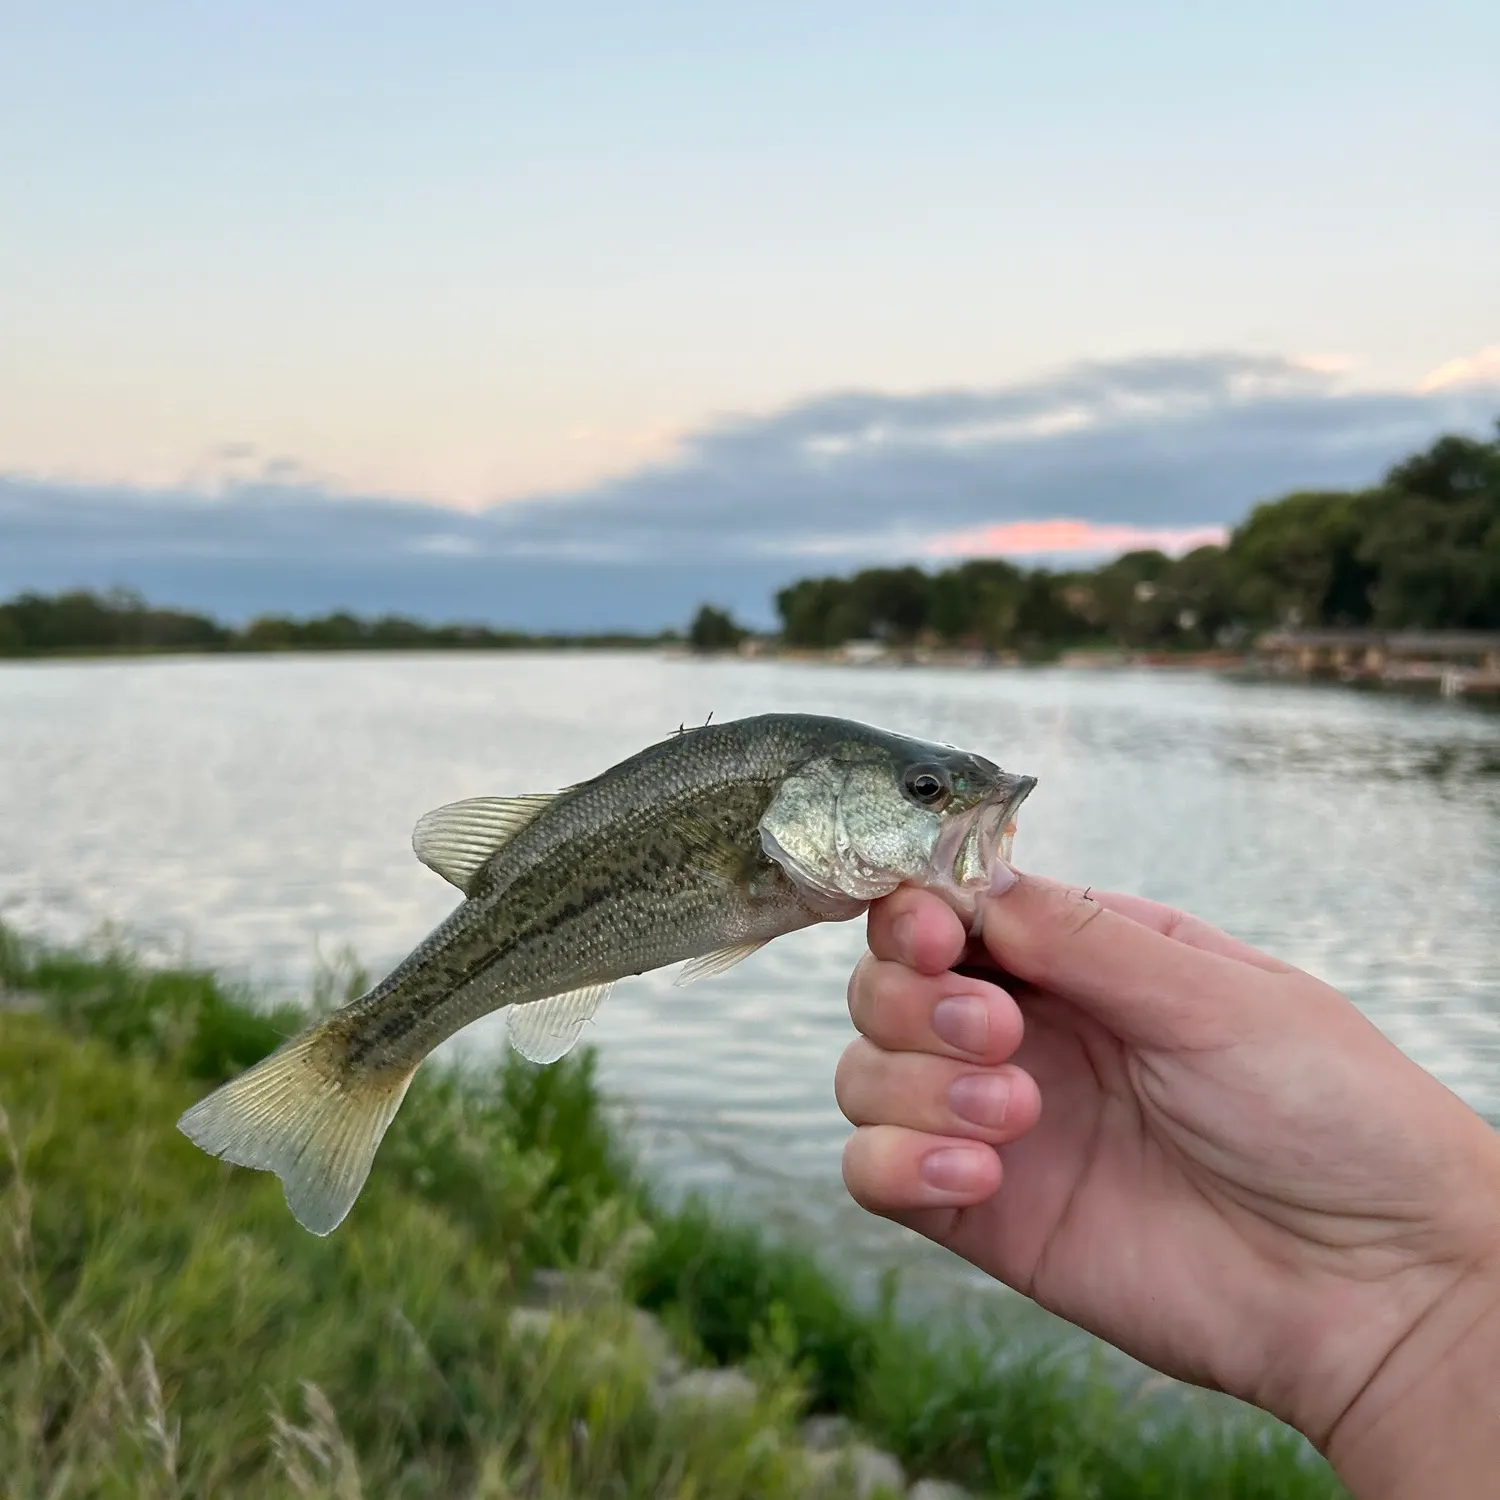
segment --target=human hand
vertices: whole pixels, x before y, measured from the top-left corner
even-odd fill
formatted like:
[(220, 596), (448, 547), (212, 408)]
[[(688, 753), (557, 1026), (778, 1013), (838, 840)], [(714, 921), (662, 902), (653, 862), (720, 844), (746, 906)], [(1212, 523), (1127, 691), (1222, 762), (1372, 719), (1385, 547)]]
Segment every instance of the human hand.
[(856, 1201), (933, 1239), (1036, 1301), (1160, 1370), (1252, 1401), (1307, 1433), (1359, 1494), (1398, 1494), (1418, 1452), (1426, 1489), (1459, 1497), (1468, 1473), (1493, 1486), (1500, 1458), (1500, 1146), (1486, 1123), (1385, 1039), (1352, 1004), (1327, 985), (1182, 914), (1135, 897), (1084, 893), (1002, 870), (979, 911), (977, 941), (936, 895), (906, 888), (871, 907), (868, 953), (850, 979), (850, 1011), (860, 1033), (838, 1065), (836, 1097), (856, 1129), (845, 1152), (845, 1180)]

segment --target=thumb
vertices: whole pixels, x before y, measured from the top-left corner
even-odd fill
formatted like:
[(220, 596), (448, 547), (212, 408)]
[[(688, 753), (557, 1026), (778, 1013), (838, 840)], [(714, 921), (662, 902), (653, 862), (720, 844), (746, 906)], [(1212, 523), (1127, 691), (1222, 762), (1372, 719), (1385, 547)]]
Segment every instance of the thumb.
[(1128, 1042), (1161, 1047), (1207, 1045), (1243, 1031), (1243, 1022), (1263, 1014), (1268, 993), (1281, 993), (1285, 977), (1231, 955), (1191, 945), (1135, 920), (1079, 889), (997, 865), (991, 891), (979, 901), (972, 930), (999, 968), (1027, 984), (1075, 1003)]

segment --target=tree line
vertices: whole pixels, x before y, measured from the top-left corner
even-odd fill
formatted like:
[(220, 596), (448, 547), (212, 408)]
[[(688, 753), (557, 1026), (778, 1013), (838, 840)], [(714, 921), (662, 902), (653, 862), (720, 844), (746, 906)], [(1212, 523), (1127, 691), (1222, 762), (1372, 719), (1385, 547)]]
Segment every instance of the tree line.
[(1252, 631), (1272, 626), (1500, 629), (1500, 430), (1490, 442), (1450, 435), (1391, 468), (1378, 485), (1364, 490), (1299, 492), (1255, 507), (1222, 546), (1203, 546), (1174, 559), (1157, 550), (1134, 551), (1092, 570), (1025, 569), (999, 559), (973, 560), (933, 574), (913, 567), (867, 569), (851, 576), (804, 578), (779, 591), (775, 601), (787, 645), (825, 649), (857, 638), (1033, 652), (1067, 645), (1109, 644), (1148, 649), (1186, 649), (1238, 645)]
[(29, 592), (0, 604), (0, 656), (160, 652), (517, 649), (531, 647), (651, 645), (664, 637), (622, 634), (539, 635), (466, 624), (428, 625), (402, 616), (360, 617), (344, 611), (303, 619), (277, 615), (260, 616), (242, 627), (229, 626), (203, 614), (149, 606), (139, 595), (125, 589), (98, 593), (77, 589), (50, 596)]

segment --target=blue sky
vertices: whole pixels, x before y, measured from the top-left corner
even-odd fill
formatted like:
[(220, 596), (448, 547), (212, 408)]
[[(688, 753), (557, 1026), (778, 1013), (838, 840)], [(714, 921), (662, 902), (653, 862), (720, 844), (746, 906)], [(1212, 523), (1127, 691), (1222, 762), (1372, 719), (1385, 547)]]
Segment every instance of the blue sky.
[[(1236, 5), (760, 5), (88, 5), (0, 7), (0, 476), (58, 509), (152, 495), (233, 506), (256, 484), (301, 497), (358, 551), (359, 505), (329, 512), (327, 495), (474, 510), (551, 495), (635, 504), (651, 477), (737, 460), (713, 435), (736, 423), (762, 433), (841, 394), (906, 403), (1040, 390), (1080, 367), (1132, 369), (1157, 356), (1312, 364), (1322, 382), (1294, 400), (1417, 399), (1402, 434), (1500, 411), (1499, 7), (1492, 4)], [(936, 530), (1061, 517), (1153, 526), (1163, 506), (1100, 514), (1085, 484), (1070, 492), (1066, 424), (1054, 433), (1057, 482), (1028, 490), (998, 470)], [(1311, 482), (1328, 467), (1292, 444), (1274, 464), (1225, 448), (1245, 478), (1170, 507), (1182, 527), (1219, 524), (1254, 484)], [(785, 527), (752, 465), (707, 496)], [(0, 587), (45, 567), (0, 504)], [(1342, 439), (1352, 483), (1388, 462), (1391, 428)], [(869, 493), (892, 493), (892, 472), (863, 469)], [(1239, 402), (1211, 377), (1206, 400)], [(126, 547), (120, 567), (151, 570)], [(923, 489), (904, 459), (908, 498)]]

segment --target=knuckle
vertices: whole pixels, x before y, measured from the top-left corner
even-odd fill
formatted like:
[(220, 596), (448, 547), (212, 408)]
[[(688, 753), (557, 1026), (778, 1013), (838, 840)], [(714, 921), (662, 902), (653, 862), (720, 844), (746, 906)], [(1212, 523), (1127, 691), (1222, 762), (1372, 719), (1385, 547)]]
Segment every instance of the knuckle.
[(1186, 938), (1197, 924), (1189, 914), (1175, 907), (1165, 909), (1161, 930), (1163, 935), (1170, 938)]
[(860, 1103), (871, 1091), (872, 1075), (878, 1073), (880, 1053), (868, 1040), (860, 1036), (850, 1043), (841, 1055), (835, 1069), (834, 1084), (835, 1099), (845, 1116), (857, 1125), (863, 1122), (854, 1116), (860, 1112)]
[(873, 1040), (889, 1042), (900, 1039), (899, 1014), (904, 989), (903, 976), (906, 972), (898, 966), (880, 966), (870, 977), (866, 993), (865, 1023), (860, 1029)]
[(872, 903), (868, 911), (867, 928), (872, 948), (889, 946), (892, 940), (893, 928), (897, 919), (906, 909), (907, 888), (903, 887)]
[(857, 1041), (848, 1046), (840, 1056), (836, 1065), (833, 1082), (835, 1099), (841, 1110), (848, 1116), (848, 1100), (850, 1084), (851, 1054), (858, 1043)]
[(854, 1201), (862, 1208), (874, 1212), (879, 1210), (879, 1200), (873, 1191), (872, 1146), (868, 1130), (856, 1129), (846, 1142), (842, 1155), (841, 1170), (846, 1189)]
[(1065, 951), (1103, 914), (1104, 908), (1083, 888), (1061, 887), (1047, 892), (1033, 919), (1008, 929), (1003, 944), (1003, 959), (1009, 971), (1031, 984), (1045, 987), (1057, 972)]
[(847, 987), (847, 1001), (851, 1018), (858, 1027), (867, 1005), (867, 995), (877, 961), (871, 953), (866, 952), (857, 962), (851, 972)]
[(903, 1025), (903, 1010), (911, 982), (909, 972), (898, 965), (873, 961), (861, 978), (856, 1005), (850, 1012), (857, 1029), (866, 1037), (879, 1044), (900, 1043), (907, 1029)]
[(1103, 907), (1084, 890), (1070, 889), (1065, 893), (1061, 918), (1062, 935), (1067, 939), (1075, 938), (1102, 913)]

